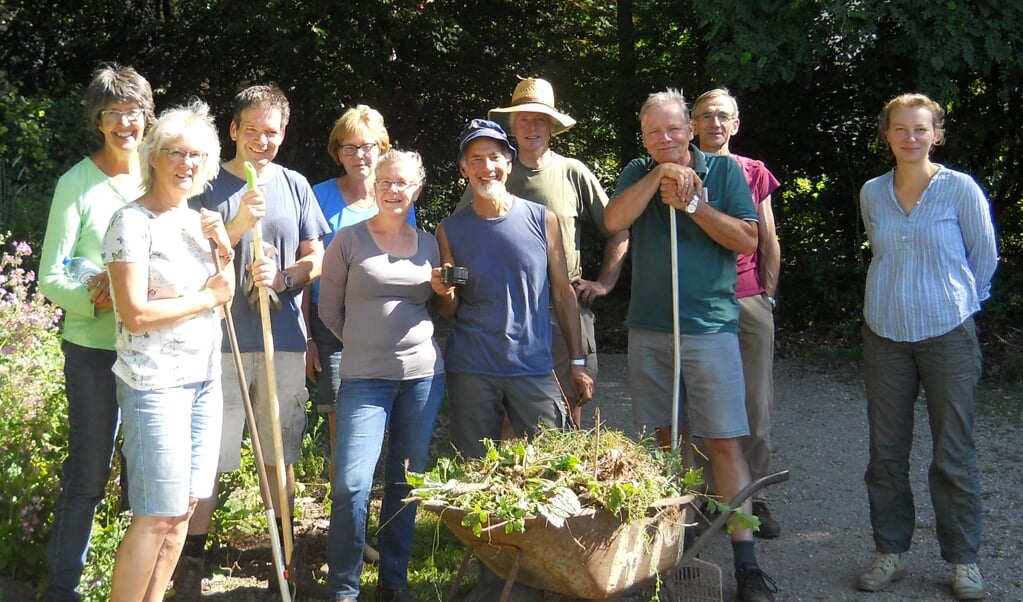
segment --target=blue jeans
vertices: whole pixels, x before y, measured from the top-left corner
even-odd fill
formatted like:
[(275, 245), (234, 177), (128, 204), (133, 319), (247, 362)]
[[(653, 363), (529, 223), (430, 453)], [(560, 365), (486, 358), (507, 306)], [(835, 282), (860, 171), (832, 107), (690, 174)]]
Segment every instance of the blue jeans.
[(974, 408), (977, 385), (981, 375), (981, 355), (972, 317), (948, 333), (918, 342), (898, 342), (876, 335), (868, 326), (863, 327), (864, 372), (870, 440), (868, 468), (865, 475), (876, 550), (883, 553), (900, 553), (909, 550), (915, 525), (915, 508), (909, 477), (915, 405), (921, 383), (924, 387), (933, 446), (928, 478), (930, 494), (935, 513), (937, 537), (942, 558), (950, 563), (965, 564), (976, 562), (980, 542), (982, 509), (974, 436)]
[(332, 507), (327, 548), (329, 569), (327, 586), (335, 596), (356, 598), (359, 594), (369, 501), (376, 467), (387, 430), (387, 451), (384, 474), (385, 481), (378, 533), (380, 563), (378, 583), (381, 588), (407, 589), (407, 568), (412, 550), (416, 506), (402, 501), (410, 491), (405, 478), (405, 463), (410, 471), (423, 472), (426, 465), (433, 428), (444, 392), (444, 374), (428, 377), (404, 381), (348, 378), (342, 381), (337, 400), (337, 428), (334, 457), (335, 475), (332, 485)]
[(64, 377), (68, 404), (68, 454), (63, 464), (60, 493), (55, 508), (54, 520), (48, 542), (47, 555), (49, 584), (44, 599), (48, 601), (80, 600), (76, 591), (84, 568), (96, 508), (103, 498), (111, 470), (111, 463), (119, 421), (115, 379), (111, 369), (116, 359), (116, 352), (85, 347), (65, 341), (62, 345), (65, 357)]

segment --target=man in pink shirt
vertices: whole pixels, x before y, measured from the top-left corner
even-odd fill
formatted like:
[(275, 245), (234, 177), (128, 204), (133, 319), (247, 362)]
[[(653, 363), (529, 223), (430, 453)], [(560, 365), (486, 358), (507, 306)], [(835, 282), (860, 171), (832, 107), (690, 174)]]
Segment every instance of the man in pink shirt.
[[(736, 291), (740, 307), (739, 333), (750, 435), (742, 439), (742, 450), (749, 466), (751, 480), (756, 480), (770, 473), (770, 450), (771, 410), (773, 403), (774, 307), (781, 263), (781, 255), (771, 203), (771, 194), (780, 186), (779, 182), (761, 161), (730, 153), (729, 140), (738, 132), (740, 123), (737, 101), (725, 88), (717, 88), (704, 93), (693, 104), (693, 119), (700, 149), (705, 152), (731, 156), (740, 164), (750, 187), (758, 218), (758, 250), (751, 255), (738, 255)], [(780, 525), (771, 515), (766, 498), (765, 489), (761, 489), (754, 497), (753, 512), (760, 520), (760, 528), (754, 535), (772, 540), (780, 535)]]

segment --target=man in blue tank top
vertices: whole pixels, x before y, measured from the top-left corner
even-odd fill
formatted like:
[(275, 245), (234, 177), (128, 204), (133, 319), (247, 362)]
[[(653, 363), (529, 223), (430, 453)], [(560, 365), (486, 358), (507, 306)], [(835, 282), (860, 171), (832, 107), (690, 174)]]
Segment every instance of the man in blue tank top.
[(552, 210), (509, 194), (504, 186), (516, 153), (503, 129), (494, 122), (475, 118), (467, 124), (461, 135), (458, 165), (474, 194), (471, 204), (442, 221), (437, 231), (442, 264), (468, 268), (467, 283), (441, 289), (441, 313), (453, 321), (445, 352), (451, 408), (451, 442), (465, 457), (479, 457), (485, 452), (481, 439), (500, 440), (506, 410), (516, 437), (535, 432), (540, 422), (560, 427), (567, 425), (566, 409), (553, 374), (551, 347), (552, 330), (547, 307), (552, 302), (573, 361), (571, 383), (586, 401), (592, 396), (593, 382), (584, 363), (576, 297), (569, 279), (557, 218)]
[[(466, 283), (448, 287), (441, 283), (441, 268), (434, 268), (433, 287), (439, 296), (439, 312), (453, 322), (444, 348), (448, 394), (451, 404), (450, 435), (453, 446), (466, 458), (485, 455), (482, 439), (501, 440), (505, 413), (515, 436), (532, 435), (541, 423), (563, 428), (569, 423), (568, 408), (553, 372), (554, 366), (551, 351), (552, 329), (548, 307), (552, 304), (571, 357), (570, 380), (582, 403), (591, 400), (594, 386), (584, 360), (577, 300), (569, 277), (558, 219), (552, 210), (510, 194), (505, 186), (516, 152), (504, 131), (493, 121), (474, 119), (465, 126), (460, 138), (458, 161), (461, 174), (467, 179), (473, 195), (471, 204), (442, 221), (436, 232), (442, 265), (468, 268)], [(504, 581), (484, 567), (477, 587), (465, 598), (471, 602), (486, 602), (500, 595)], [(535, 600), (535, 593), (520, 583), (511, 591), (512, 600)]]

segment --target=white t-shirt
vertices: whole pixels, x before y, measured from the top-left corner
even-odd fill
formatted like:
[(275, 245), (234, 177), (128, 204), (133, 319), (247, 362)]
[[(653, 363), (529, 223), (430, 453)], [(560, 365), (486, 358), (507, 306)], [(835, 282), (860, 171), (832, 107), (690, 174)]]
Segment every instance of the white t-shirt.
[[(149, 277), (148, 299), (153, 300), (179, 297), (201, 291), (216, 268), (208, 240), (202, 235), (199, 212), (186, 208), (174, 209), (157, 215), (137, 203), (132, 203), (114, 213), (103, 241), (102, 256), (105, 263), (127, 262), (146, 266)], [(138, 334), (129, 332), (115, 308), (117, 359), (113, 368), (114, 373), (136, 390), (151, 390), (184, 385), (219, 378), (221, 373), (220, 348), (222, 333), (216, 311), (203, 312), (189, 320), (171, 327)]]

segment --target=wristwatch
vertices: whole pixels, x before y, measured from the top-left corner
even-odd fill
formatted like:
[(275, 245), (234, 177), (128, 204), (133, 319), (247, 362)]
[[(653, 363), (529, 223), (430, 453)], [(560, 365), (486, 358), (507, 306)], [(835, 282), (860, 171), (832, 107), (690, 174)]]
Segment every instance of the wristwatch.
[(585, 367), (586, 365), (586, 358), (581, 358), (577, 359), (571, 359), (570, 361), (570, 365), (573, 366)]
[(690, 214), (694, 214), (700, 201), (700, 194), (694, 194), (689, 202), (686, 207), (686, 213)]
[(287, 273), (282, 271), (281, 273), (283, 277), (283, 281), (285, 288), (285, 292), (294, 288), (294, 281), (292, 277)]

